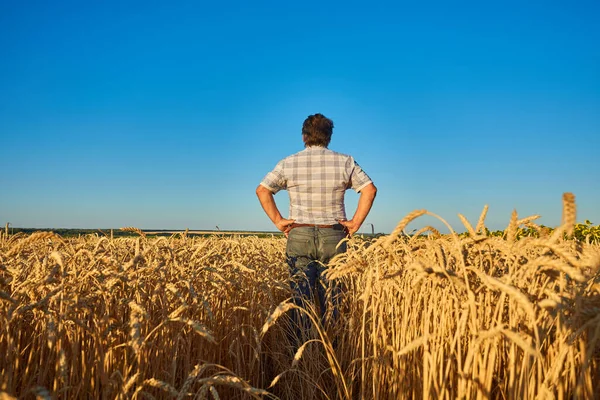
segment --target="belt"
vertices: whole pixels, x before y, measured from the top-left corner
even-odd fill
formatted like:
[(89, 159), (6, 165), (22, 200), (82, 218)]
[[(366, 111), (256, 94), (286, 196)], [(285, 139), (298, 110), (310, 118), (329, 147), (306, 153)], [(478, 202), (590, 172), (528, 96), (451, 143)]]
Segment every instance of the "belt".
[(337, 225), (329, 225), (311, 224), (293, 223), (288, 227), (291, 229), (299, 227), (307, 227), (326, 228), (332, 228)]

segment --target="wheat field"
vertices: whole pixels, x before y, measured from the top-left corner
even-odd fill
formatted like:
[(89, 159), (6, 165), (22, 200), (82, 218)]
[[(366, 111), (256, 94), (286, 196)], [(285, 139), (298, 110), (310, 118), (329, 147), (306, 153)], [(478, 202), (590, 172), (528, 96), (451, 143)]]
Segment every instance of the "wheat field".
[[(338, 256), (326, 273), (343, 288), (337, 319), (323, 328), (313, 307), (298, 309), (291, 301), (284, 239), (217, 235), (205, 239), (182, 234), (152, 239), (136, 228), (129, 228), (134, 237), (113, 239), (99, 234), (67, 239), (46, 231), (28, 235), (3, 233), (0, 239), (0, 355), (0, 399), (22, 398), (175, 399), (240, 399), (263, 398), (298, 399), (385, 399), (440, 398), (548, 399), (599, 398), (600, 392), (600, 244), (574, 240), (569, 235), (575, 220), (575, 200), (565, 195), (563, 224), (552, 232), (516, 239), (521, 226), (534, 226), (535, 217), (521, 218), (514, 212), (503, 237), (486, 236), (484, 211), (474, 226), (461, 216), (466, 234), (441, 235), (431, 226), (409, 237), (402, 234), (408, 224), (429, 212), (418, 209), (402, 219), (392, 234), (374, 239), (351, 238), (347, 253)], [(305, 342), (298, 348), (289, 341), (290, 312), (302, 313), (313, 321)]]

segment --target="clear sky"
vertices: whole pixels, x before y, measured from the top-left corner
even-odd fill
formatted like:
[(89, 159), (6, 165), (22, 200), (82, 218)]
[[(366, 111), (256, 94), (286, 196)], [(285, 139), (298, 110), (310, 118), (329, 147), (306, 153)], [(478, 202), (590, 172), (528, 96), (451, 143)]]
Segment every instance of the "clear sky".
[[(308, 115), (319, 112), (333, 119), (335, 126), (330, 149), (353, 155), (380, 189), (368, 221), (379, 232), (389, 232), (405, 214), (420, 207), (445, 217), (458, 230), (464, 231), (456, 215), (460, 212), (475, 223), (484, 204), (491, 206), (486, 224), (493, 229), (504, 229), (515, 207), (521, 216), (542, 214), (541, 224), (556, 225), (561, 221), (561, 193), (569, 191), (576, 195), (579, 220), (600, 221), (600, 1), (487, 1), (360, 2), (346, 1), (238, 1), (209, 2), (195, 1), (1, 1), (0, 6), (0, 222), (19, 227), (121, 228), (204, 229), (274, 230), (255, 197), (255, 187), (280, 159), (302, 149), (301, 124)], [(347, 212), (351, 217), (359, 195), (347, 191)], [(288, 208), (287, 192), (275, 197), (285, 216)], [(413, 227), (432, 222), (424, 218)]]

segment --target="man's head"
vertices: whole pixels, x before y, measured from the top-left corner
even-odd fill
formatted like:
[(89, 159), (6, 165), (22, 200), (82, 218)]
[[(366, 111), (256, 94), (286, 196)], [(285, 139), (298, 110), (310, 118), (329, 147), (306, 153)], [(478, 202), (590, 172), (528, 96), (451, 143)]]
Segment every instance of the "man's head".
[(325, 117), (324, 115), (317, 113), (306, 118), (303, 124), (302, 133), (305, 146), (320, 146), (327, 147), (330, 142), (333, 128), (334, 126), (333, 121)]

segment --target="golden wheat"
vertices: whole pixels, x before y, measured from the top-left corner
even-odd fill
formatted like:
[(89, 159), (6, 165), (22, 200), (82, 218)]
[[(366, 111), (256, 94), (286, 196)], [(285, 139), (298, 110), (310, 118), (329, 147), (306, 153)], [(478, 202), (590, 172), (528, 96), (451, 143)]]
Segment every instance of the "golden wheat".
[[(383, 399), (424, 398), (592, 398), (600, 396), (600, 245), (577, 242), (564, 235), (574, 223), (574, 198), (565, 196), (563, 226), (550, 236), (516, 238), (519, 225), (534, 227), (535, 216), (520, 219), (514, 211), (505, 238), (485, 236), (486, 206), (475, 228), (461, 215), (469, 236), (445, 235), (428, 226), (412, 237), (399, 236), (411, 221), (430, 212), (420, 209), (404, 217), (391, 236), (368, 240), (355, 237), (347, 242), (348, 251), (336, 257), (325, 274), (343, 288), (335, 317), (322, 327), (316, 306), (299, 307), (291, 302), (284, 239), (232, 236), (195, 237), (185, 233), (167, 238), (150, 238), (137, 228), (124, 228), (139, 238), (116, 238), (101, 234), (66, 239), (50, 233), (0, 237), (0, 355), (0, 398), (179, 398)], [(294, 330), (288, 313), (303, 312), (312, 325), (300, 347), (288, 339)], [(433, 235), (421, 236), (428, 229)]]

